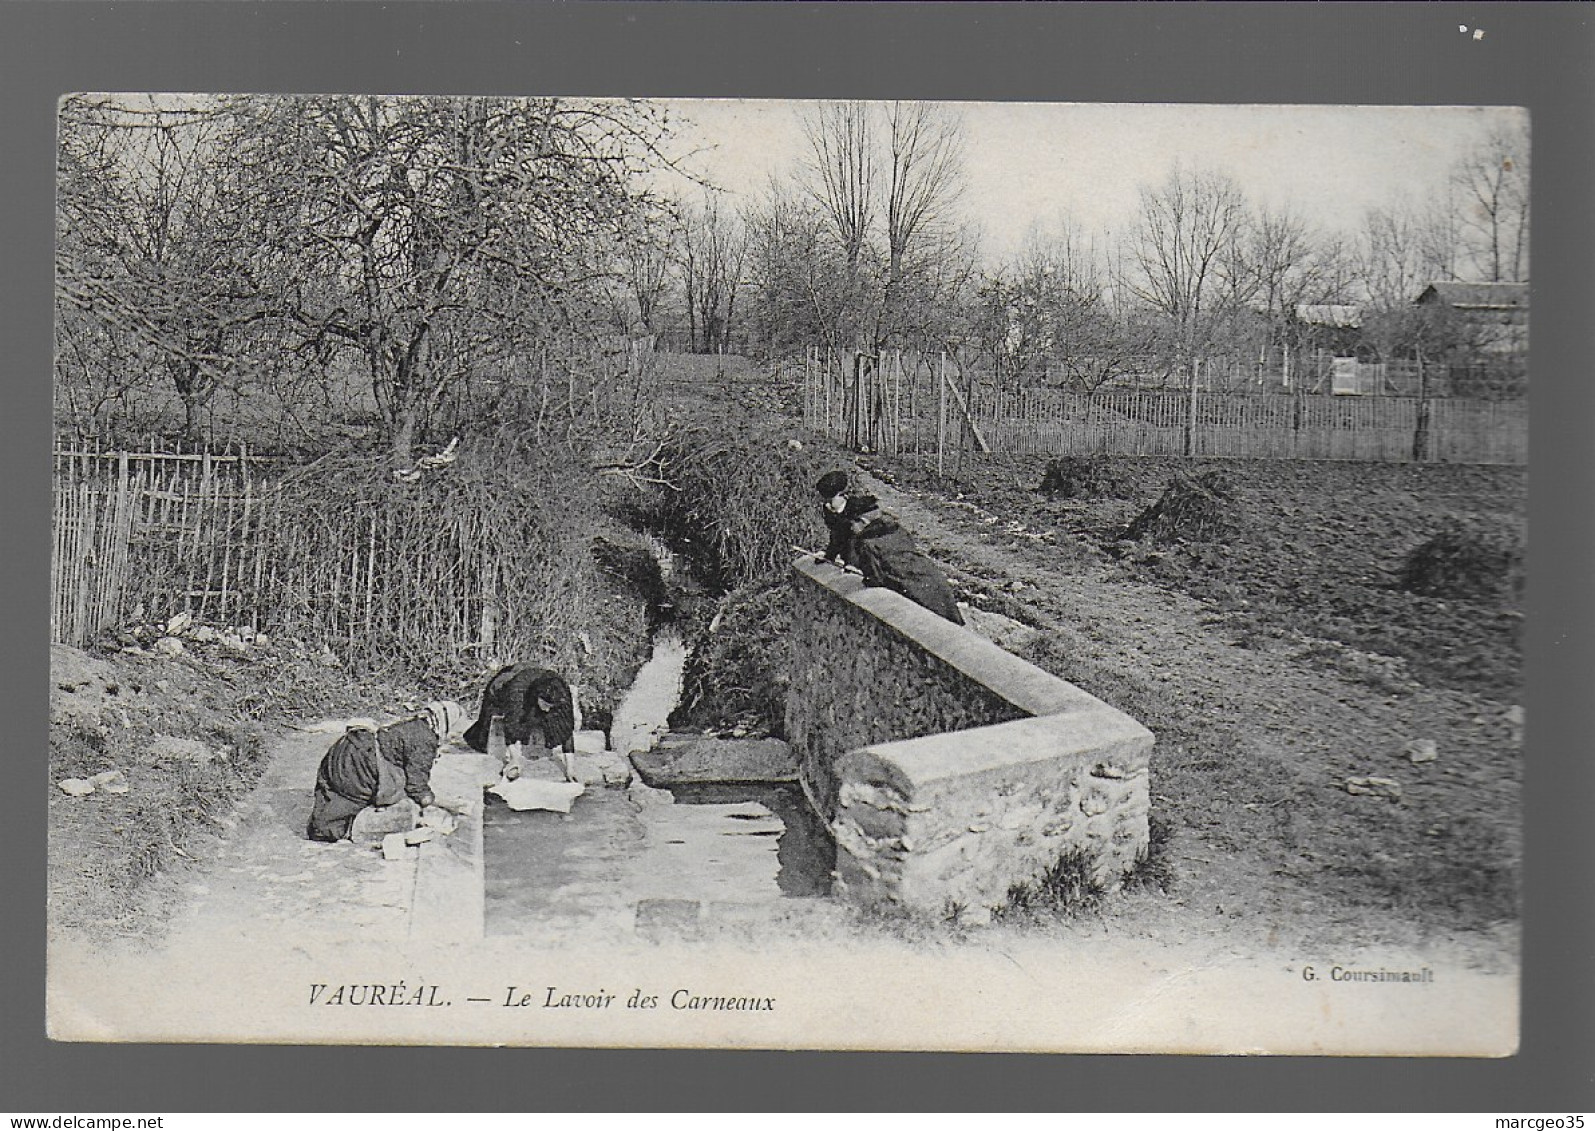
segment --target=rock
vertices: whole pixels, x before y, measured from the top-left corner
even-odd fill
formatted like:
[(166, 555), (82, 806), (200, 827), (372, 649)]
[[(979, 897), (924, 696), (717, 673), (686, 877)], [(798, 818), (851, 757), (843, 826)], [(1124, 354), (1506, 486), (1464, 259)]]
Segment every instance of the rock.
[(249, 650), (249, 645), (244, 642), (239, 636), (228, 634), (221, 637), (221, 642), (223, 646), (229, 650), (240, 654), (245, 653)]
[(651, 751), (631, 753), (630, 761), (646, 785), (658, 788), (690, 784), (725, 782), (760, 782), (781, 783), (797, 781), (797, 764), (788, 744), (780, 739), (724, 739), (675, 735)]
[(1402, 798), (1402, 788), (1399, 782), (1392, 779), (1377, 777), (1349, 778), (1346, 784), (1348, 794), (1379, 796), (1398, 803)]
[(265, 648), (269, 646), (270, 642), (269, 637), (263, 633), (256, 633), (253, 637), (253, 645), (258, 648)]
[(386, 835), (381, 841), (381, 850), (385, 860), (392, 861), (406, 859), (408, 846), (407, 834), (397, 832)]
[(155, 759), (187, 761), (197, 764), (207, 764), (215, 758), (214, 754), (205, 744), (193, 739), (156, 734), (151, 742), (150, 753)]
[[(424, 825), (403, 834), (403, 842), (407, 845), (414, 846), (431, 841), (438, 835), (440, 830), (434, 827)], [(387, 837), (384, 841), (385, 848)]]
[[(107, 787), (119, 784), (125, 784), (122, 772), (118, 769), (111, 769), (94, 774), (87, 780), (96, 787)], [(107, 790), (111, 792), (126, 792), (125, 788), (121, 790)]]
[(414, 802), (407, 797), (390, 806), (368, 807), (357, 814), (351, 826), (350, 838), (357, 843), (378, 843), (391, 834), (408, 832), (417, 825), (418, 809)]
[(191, 612), (185, 610), (173, 616), (165, 625), (165, 633), (169, 636), (176, 636), (192, 623), (193, 619)]
[(606, 752), (608, 748), (607, 738), (604, 732), (595, 730), (583, 730), (575, 733), (574, 738), (574, 743), (577, 753), (584, 754), (594, 754)]
[(1408, 742), (1404, 748), (1404, 755), (1415, 764), (1435, 761), (1438, 757), (1437, 746), (1433, 740), (1424, 739)]
[(640, 778), (632, 781), (627, 788), (627, 796), (634, 803), (641, 807), (674, 804), (675, 798), (668, 790), (653, 788), (644, 783)]
[[(430, 806), (422, 810), (419, 820), (423, 829), (446, 835), (452, 834), (458, 826), (458, 817), (452, 812), (439, 806)], [(420, 841), (411, 841), (412, 844)]]
[(1034, 642), (1041, 635), (1038, 630), (1007, 616), (969, 606), (960, 605), (967, 628), (1007, 651), (1015, 652)]
[(217, 631), (210, 626), (201, 624), (193, 626), (184, 634), (190, 639), (198, 643), (208, 644), (216, 642), (218, 636)]
[(96, 787), (89, 781), (77, 778), (66, 778), (57, 783), (62, 792), (75, 797), (85, 796), (94, 792)]
[(185, 650), (182, 641), (172, 636), (163, 636), (154, 643), (154, 649), (157, 654), (171, 658), (174, 658), (183, 654)]

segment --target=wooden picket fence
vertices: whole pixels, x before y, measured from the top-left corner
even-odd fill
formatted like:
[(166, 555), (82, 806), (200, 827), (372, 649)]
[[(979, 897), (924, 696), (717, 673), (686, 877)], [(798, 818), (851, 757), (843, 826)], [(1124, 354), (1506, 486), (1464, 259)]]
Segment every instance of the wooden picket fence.
[[(1213, 391), (1108, 389), (1089, 394), (1053, 389), (1002, 390), (977, 377), (955, 376), (945, 359), (912, 363), (893, 353), (850, 363), (812, 353), (805, 362), (801, 380), (805, 426), (854, 450), (942, 455), (967, 452), (1085, 455), (1101, 454), (1406, 462), (1419, 458), (1435, 462), (1521, 465), (1527, 463), (1527, 402), (1380, 396), (1301, 395)], [(1429, 420), (1420, 444), (1418, 424), (1425, 411)]]
[(60, 447), (54, 453), (55, 486), (52, 517), (51, 640), (81, 646), (105, 628), (131, 620), (161, 620), (185, 610), (216, 624), (259, 626), (259, 594), (267, 566), (264, 540), (252, 536), (261, 521), (260, 473), (272, 461), (240, 451), (233, 453), (130, 452)]
[(241, 452), (133, 452), (61, 447), (56, 450), (50, 599), (52, 642), (85, 647), (111, 629), (165, 623), (181, 612), (212, 628), (230, 627), (323, 644), (354, 663), (426, 664), (436, 658), (485, 654), (542, 655), (574, 672), (583, 660), (582, 634), (593, 599), (590, 571), (572, 567), (572, 558), (589, 544), (586, 526), (564, 523), (556, 492), (528, 501), (502, 482), (454, 481), (450, 506), (439, 508), (436, 494), (395, 483), (385, 463), (356, 454), (304, 464)]

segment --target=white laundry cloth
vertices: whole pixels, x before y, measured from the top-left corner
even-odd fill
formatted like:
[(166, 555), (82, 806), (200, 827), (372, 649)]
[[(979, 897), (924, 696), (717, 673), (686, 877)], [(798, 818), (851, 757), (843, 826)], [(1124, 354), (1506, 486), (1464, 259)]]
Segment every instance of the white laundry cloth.
[(575, 799), (585, 791), (585, 786), (578, 782), (548, 781), (523, 776), (511, 781), (502, 779), (488, 791), (504, 799), (510, 808), (519, 811), (539, 809), (568, 814)]

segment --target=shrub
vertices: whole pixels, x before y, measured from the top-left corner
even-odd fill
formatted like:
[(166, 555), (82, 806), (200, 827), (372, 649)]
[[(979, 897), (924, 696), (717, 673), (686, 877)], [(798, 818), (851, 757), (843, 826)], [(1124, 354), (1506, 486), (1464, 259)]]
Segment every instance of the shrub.
[(1098, 498), (1128, 498), (1133, 496), (1133, 490), (1117, 462), (1105, 458), (1068, 456), (1048, 460), (1039, 489), (1043, 493), (1056, 497), (1089, 499)]
[(671, 438), (660, 457), (660, 475), (670, 486), (657, 491), (644, 518), (673, 546), (686, 555), (706, 585), (721, 592), (783, 576), (797, 546), (813, 546), (822, 535), (813, 485), (823, 470), (809, 449), (793, 445), (789, 430), (776, 425), (750, 424), (742, 429), (723, 426), (690, 425)]
[(1078, 849), (1068, 849), (1036, 879), (1011, 885), (1004, 905), (996, 910), (1003, 915), (1015, 912), (1036, 914), (1069, 915), (1091, 912), (1099, 906), (1108, 889), (1095, 878), (1092, 858)]
[(1494, 599), (1519, 595), (1523, 582), (1523, 554), (1521, 534), (1515, 525), (1469, 521), (1452, 517), (1443, 521), (1435, 532), (1405, 556), (1398, 585), (1404, 590), (1420, 595), (1469, 599)]
[(778, 736), (783, 735), (785, 694), (790, 665), (787, 660), (791, 629), (790, 603), (783, 574), (779, 579), (733, 591), (722, 600), (718, 615), (688, 640), (691, 649), (684, 675), (682, 700), (671, 718), (672, 725), (695, 729), (723, 728), (740, 724)]

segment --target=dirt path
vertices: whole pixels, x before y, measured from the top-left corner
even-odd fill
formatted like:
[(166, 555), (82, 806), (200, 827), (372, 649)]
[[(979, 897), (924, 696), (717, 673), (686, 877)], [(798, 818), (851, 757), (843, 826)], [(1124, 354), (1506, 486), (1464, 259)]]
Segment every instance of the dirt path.
[[(1241, 646), (1201, 602), (1123, 579), (1111, 559), (1087, 552), (1072, 562), (1038, 532), (1018, 530), (968, 504), (910, 492), (871, 478), (866, 483), (964, 587), (1004, 592), (1043, 633), (1039, 646), (1059, 674), (1142, 719), (1157, 733), (1152, 803), (1175, 830), (1170, 848), (1179, 877), (1171, 898), (1139, 897), (1120, 901), (1113, 928), (1179, 941), (1221, 932), (1237, 945), (1312, 949), (1367, 945), (1440, 947), (1486, 969), (1516, 965), (1515, 930), (1438, 934), (1360, 889), (1355, 869), (1400, 869), (1404, 862), (1379, 845), (1358, 844), (1357, 828), (1368, 820), (1409, 820), (1437, 805), (1516, 806), (1515, 773), (1491, 773), (1489, 757), (1461, 758), (1458, 753), (1492, 754), (1512, 738), (1498, 711), (1458, 693), (1422, 689), (1395, 696), (1374, 694), (1368, 685), (1295, 661), (1301, 641)], [(1401, 782), (1402, 803), (1347, 793), (1348, 778), (1385, 777)], [(1433, 739), (1442, 757), (1417, 765), (1402, 756), (1409, 741)], [(1350, 898), (1336, 890), (1342, 872)], [(1313, 822), (1309, 837), (1296, 823)]]

